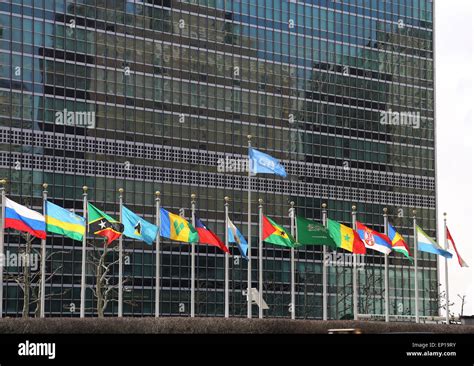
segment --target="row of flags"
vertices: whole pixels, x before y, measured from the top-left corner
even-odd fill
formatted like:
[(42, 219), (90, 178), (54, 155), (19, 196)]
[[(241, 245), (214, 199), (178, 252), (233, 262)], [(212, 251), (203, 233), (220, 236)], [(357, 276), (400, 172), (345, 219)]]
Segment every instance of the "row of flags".
[[(296, 248), (306, 245), (324, 245), (333, 249), (340, 248), (355, 254), (366, 254), (367, 248), (387, 255), (393, 251), (400, 253), (412, 260), (409, 248), (405, 240), (389, 222), (387, 235), (380, 233), (357, 221), (355, 229), (328, 218), (327, 225), (296, 215), (296, 239), (286, 229), (267, 216), (263, 214), (262, 231), (262, 240), (268, 243), (289, 248)], [(224, 252), (230, 252), (222, 240), (197, 217), (194, 226), (181, 216), (160, 208), (160, 223), (159, 227), (149, 222), (123, 205), (121, 213), (122, 223), (88, 202), (87, 208), (87, 222), (90, 232), (105, 239), (108, 245), (123, 235), (129, 238), (143, 241), (149, 245), (153, 244), (159, 234), (162, 237), (181, 242), (206, 244), (216, 246)], [(44, 215), (6, 198), (4, 228), (9, 228), (28, 233), (41, 239), (45, 239), (48, 232), (65, 236), (81, 242), (86, 230), (86, 219), (49, 201), (46, 202)], [(453, 254), (440, 246), (416, 224), (418, 250), (452, 259)], [(247, 258), (247, 241), (229, 218), (228, 221), (228, 242), (237, 245), (243, 258)], [(461, 257), (448, 229), (447, 240), (456, 255), (461, 267), (467, 267), (467, 263)]]
[[(225, 317), (229, 316), (228, 256), (229, 252), (228, 244), (236, 244), (242, 256), (248, 260), (247, 292), (248, 318), (252, 318), (252, 303), (256, 300), (253, 295), (251, 274), (252, 258), (248, 252), (249, 245), (241, 233), (229, 218), (227, 202), (225, 208), (226, 244), (196, 216), (194, 201), (192, 203), (192, 224), (179, 215), (172, 213), (161, 207), (159, 198), (156, 199), (158, 216), (155, 225), (149, 222), (123, 205), (121, 192), (120, 197), (120, 220), (116, 220), (87, 201), (87, 193), (84, 197), (84, 218), (47, 200), (47, 192), (43, 192), (43, 215), (8, 199), (2, 188), (2, 204), (5, 209), (4, 222), (0, 222), (1, 227), (27, 232), (34, 236), (42, 239), (42, 250), (45, 254), (46, 232), (67, 236), (73, 240), (82, 241), (81, 314), (84, 318), (85, 304), (85, 264), (86, 232), (103, 237), (107, 245), (119, 238), (119, 264), (123, 257), (122, 236), (143, 241), (149, 245), (156, 243), (156, 273), (155, 316), (159, 316), (159, 289), (160, 285), (159, 264), (159, 245), (161, 237), (181, 242), (207, 244), (216, 246), (226, 253), (225, 268)], [(367, 248), (385, 254), (385, 319), (389, 322), (388, 253), (398, 252), (414, 262), (415, 278), (417, 278), (417, 257), (412, 258), (408, 245), (402, 236), (388, 221), (388, 216), (384, 214), (384, 233), (379, 233), (356, 220), (356, 216), (353, 211), (352, 228), (327, 217), (327, 211), (323, 209), (323, 224), (297, 215), (292, 202), (290, 211), (291, 233), (263, 213), (263, 207), (259, 204), (259, 317), (263, 318), (263, 281), (262, 242), (289, 248), (291, 252), (292, 279), (291, 283), (292, 319), (295, 319), (295, 311), (294, 250), (305, 245), (322, 245), (325, 252), (327, 246), (333, 250), (340, 248), (355, 254), (366, 254)], [(461, 267), (467, 267), (466, 262), (461, 258), (445, 222), (445, 249), (441, 247), (418, 226), (414, 217), (415, 249), (441, 256), (447, 259), (453, 257), (449, 249), (453, 249)], [(251, 147), (251, 136), (249, 136), (249, 168), (248, 202), (251, 203), (251, 175), (261, 174), (273, 174), (283, 177), (288, 176), (282, 164), (276, 159)], [(194, 284), (195, 280), (194, 255), (195, 246), (193, 244), (191, 254), (191, 317), (194, 317)], [(358, 311), (357, 290), (357, 275), (353, 271), (354, 320), (357, 320)], [(323, 319), (327, 321), (327, 276), (323, 276)], [(415, 280), (415, 316), (418, 323), (418, 298), (417, 283)], [(122, 316), (123, 288), (119, 286), (119, 316)], [(41, 302), (42, 317), (44, 317), (44, 279), (42, 279)], [(248, 240), (251, 235), (251, 208), (249, 203), (248, 218)], [(121, 269), (118, 282), (122, 283)], [(42, 267), (44, 273), (45, 264), (43, 260)], [(327, 271), (323, 264), (323, 274)], [(0, 300), (0, 318), (2, 313)], [(0, 234), (3, 238), (3, 229)]]
[[(302, 245), (324, 245), (333, 249), (340, 248), (356, 254), (366, 254), (367, 248), (379, 252), (389, 255), (392, 251), (401, 253), (411, 261), (413, 261), (409, 248), (404, 238), (395, 229), (389, 222), (388, 225), (388, 234), (382, 234), (366, 226), (357, 220), (356, 225), (356, 230), (331, 219), (327, 219), (327, 228), (322, 224), (303, 217), (296, 216), (296, 239), (291, 236), (286, 229), (277, 224), (268, 217), (264, 216), (263, 225), (263, 241), (283, 246), (297, 248)], [(453, 255), (447, 250), (443, 249), (432, 239), (416, 224), (418, 251), (426, 252), (439, 255), (449, 259)], [(450, 248), (456, 253), (460, 267), (468, 267), (467, 263), (463, 260), (458, 251), (450, 233), (447, 229), (447, 238)], [(273, 228), (279, 234), (268, 235)]]
[[(160, 208), (160, 228), (144, 219), (126, 207), (122, 205), (122, 223), (115, 219), (92, 204), (88, 203), (87, 212), (89, 231), (95, 235), (103, 237), (109, 245), (122, 235), (129, 238), (143, 241), (149, 245), (153, 244), (158, 234), (162, 237), (177, 241), (189, 243), (197, 243), (213, 245), (228, 253), (229, 250), (220, 238), (213, 232), (198, 217), (194, 228), (185, 218)], [(6, 197), (6, 203), (4, 227), (28, 233), (37, 238), (46, 239), (47, 232), (62, 235), (78, 241), (82, 241), (86, 230), (86, 219), (68, 210), (49, 201), (46, 201), (44, 215), (19, 204)], [(228, 220), (228, 241), (237, 245), (243, 257), (247, 259), (247, 242), (232, 221)]]
[[(333, 245), (328, 237), (330, 237), (336, 246), (355, 253), (365, 254), (367, 248), (384, 253), (385, 259), (384, 279), (385, 287), (385, 321), (389, 323), (389, 291), (388, 254), (392, 251), (401, 253), (414, 262), (414, 277), (418, 278), (417, 272), (418, 268), (416, 251), (413, 259), (404, 239), (388, 221), (388, 217), (384, 213), (384, 234), (379, 233), (356, 221), (356, 216), (353, 212), (352, 222), (353, 229), (326, 218), (326, 210), (323, 210), (323, 219), (326, 225), (318, 229), (323, 233), (322, 240), (329, 246)], [(446, 322), (449, 323), (448, 269), (447, 260), (453, 256), (448, 250), (453, 248), (461, 267), (467, 267), (467, 263), (462, 259), (455, 245), (446, 223), (446, 218), (444, 224), (444, 239), (445, 245), (444, 249), (428, 236), (416, 223), (417, 218), (413, 217), (415, 244), (415, 250), (435, 254), (445, 258), (445, 280), (446, 287), (445, 296)], [(251, 146), (251, 136), (249, 135), (248, 145), (249, 149), (249, 165), (253, 163), (252, 172), (259, 173), (273, 174), (283, 177), (287, 176), (285, 169), (278, 160), (267, 154), (259, 152), (255, 155), (255, 150)], [(327, 282), (326, 267), (323, 263), (323, 320), (327, 320)], [(358, 320), (358, 310), (357, 277), (355, 269), (353, 275), (353, 308), (354, 320)], [(295, 300), (294, 263), (294, 247), (291, 251), (291, 262), (292, 270), (291, 291), (292, 304)], [(419, 323), (419, 302), (418, 281), (415, 279), (415, 321)], [(248, 297), (248, 308), (247, 312), (248, 318), (252, 318), (251, 309), (251, 299)], [(251, 180), (249, 173), (248, 196), (249, 203), (251, 194), (250, 190)], [(295, 307), (292, 305), (291, 316), (295, 320)], [(296, 231), (297, 242), (302, 242), (300, 229), (300, 236)], [(260, 272), (260, 288), (263, 289), (262, 276)], [(315, 223), (308, 223), (308, 228), (315, 227)], [(250, 274), (248, 276), (248, 289), (251, 285)], [(263, 318), (263, 313), (260, 308), (259, 317)], [(249, 208), (248, 221), (250, 227), (250, 210)], [(288, 234), (281, 231), (281, 236), (284, 237)], [(292, 217), (292, 233), (294, 229), (294, 222)], [(249, 261), (248, 272), (250, 273), (251, 269)], [(294, 218), (294, 207), (291, 211)], [(258, 249), (261, 250), (261, 242)], [(326, 247), (322, 247), (324, 253)]]

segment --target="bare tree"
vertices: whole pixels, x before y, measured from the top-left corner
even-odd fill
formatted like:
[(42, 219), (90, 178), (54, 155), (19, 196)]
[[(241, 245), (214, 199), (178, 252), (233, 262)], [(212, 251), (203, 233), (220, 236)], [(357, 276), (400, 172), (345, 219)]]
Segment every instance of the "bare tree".
[[(338, 287), (339, 283), (336, 284), (337, 291), (336, 294), (336, 311), (338, 319), (352, 319), (353, 317), (352, 292), (347, 292), (346, 289), (348, 288), (352, 288), (352, 282), (343, 285)], [(336, 280), (338, 283), (341, 276), (344, 280), (346, 273), (351, 272), (345, 266), (341, 268), (341, 271), (339, 271), (340, 267), (338, 266), (336, 269)]]
[[(91, 265), (95, 280), (95, 284), (88, 287), (91, 289), (96, 300), (96, 305), (95, 309), (98, 316), (103, 318), (108, 305), (112, 302), (117, 302), (119, 282), (112, 272), (113, 267), (119, 263), (119, 259), (113, 260), (109, 259), (115, 257), (114, 253), (118, 252), (117, 246), (109, 246), (105, 240), (101, 241), (101, 245), (97, 246), (92, 242), (89, 243), (93, 250), (89, 252), (86, 262)], [(136, 302), (132, 301), (124, 300), (124, 303), (132, 306), (137, 306)], [(121, 285), (124, 286), (129, 282), (130, 278), (125, 278)]]
[[(17, 264), (23, 267), (22, 271), (15, 274), (6, 272), (5, 280), (10, 280), (16, 283), (23, 293), (23, 300), (22, 317), (28, 318), (30, 313), (30, 308), (32, 305), (36, 305), (34, 312), (35, 317), (39, 317), (41, 312), (40, 290), (41, 286), (42, 269), (40, 264), (42, 260), (42, 252), (33, 247), (33, 241), (35, 237), (28, 233), (22, 233), (21, 235), (24, 240), (25, 238), (25, 246), (19, 248)], [(56, 274), (62, 270), (63, 266), (61, 265), (55, 269), (52, 273), (45, 277), (45, 283), (48, 283)], [(56, 293), (53, 292), (45, 295), (45, 299), (61, 296), (69, 292), (69, 289)], [(34, 255), (37, 259), (37, 262), (39, 267), (37, 272), (31, 273), (31, 262)], [(46, 256), (46, 263), (54, 256), (59, 254), (70, 253), (65, 251), (55, 251)]]
[[(382, 298), (384, 294), (384, 290), (382, 287), (382, 277), (376, 277), (373, 272), (366, 272), (365, 281), (358, 284), (358, 305), (359, 313), (364, 314), (370, 314), (374, 312), (374, 305), (377, 298)], [(341, 319), (353, 319), (353, 292), (346, 289), (352, 289), (353, 286), (352, 275), (351, 280), (342, 286), (338, 286), (337, 299), (337, 305), (338, 317)], [(348, 269), (344, 267), (341, 274), (345, 275)]]
[(32, 248), (32, 242), (34, 238), (28, 233), (25, 238), (26, 242), (24, 252), (20, 254), (24, 258), (23, 267), (23, 287), (20, 283), (20, 288), (22, 288), (24, 296), (23, 306), (22, 317), (29, 317), (30, 297), (30, 288), (31, 280), (30, 276), (31, 272), (30, 264)]
[(377, 278), (374, 273), (375, 272), (370, 272), (366, 275), (364, 283), (359, 285), (359, 290), (361, 295), (359, 298), (360, 310), (362, 314), (371, 314), (374, 310), (374, 306), (376, 299), (383, 298), (384, 292), (385, 291), (382, 286), (382, 277), (378, 276)]
[(115, 248), (110, 248), (106, 241), (102, 240), (102, 247), (97, 247), (93, 245), (94, 250), (90, 252), (90, 255), (87, 262), (91, 264), (92, 266), (95, 279), (95, 284), (90, 286), (91, 289), (96, 299), (96, 309), (98, 317), (104, 317), (104, 312), (112, 298), (112, 295), (115, 295), (114, 291), (116, 290), (118, 286), (113, 284), (111, 280), (110, 272), (113, 266), (118, 263), (118, 259), (107, 263), (108, 254), (114, 252)]
[[(429, 291), (430, 298), (432, 301), (432, 308), (433, 312), (439, 313), (443, 311), (445, 312), (446, 310), (446, 293), (443, 289), (443, 291), (439, 291), (440, 287), (441, 289), (441, 284), (438, 284), (438, 286), (431, 285)], [(453, 302), (449, 302), (449, 307), (450, 309), (449, 316), (452, 320), (454, 317), (454, 312), (451, 311), (452, 307), (455, 303)]]
[(459, 317), (462, 317), (464, 314), (464, 306), (466, 302), (466, 297), (467, 297), (466, 295), (462, 295), (458, 294), (457, 297), (459, 297), (461, 301), (461, 313), (460, 311)]

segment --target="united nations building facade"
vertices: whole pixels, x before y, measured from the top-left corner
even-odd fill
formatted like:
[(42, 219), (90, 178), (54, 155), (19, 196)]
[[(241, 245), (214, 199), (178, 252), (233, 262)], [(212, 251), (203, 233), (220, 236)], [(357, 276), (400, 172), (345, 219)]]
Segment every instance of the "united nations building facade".
[[(258, 198), (263, 199), (263, 212), (282, 225), (289, 228), (288, 208), (293, 200), (297, 214), (321, 222), (323, 203), (327, 203), (328, 217), (351, 226), (351, 208), (355, 204), (359, 221), (383, 233), (383, 209), (388, 207), (389, 221), (404, 237), (413, 253), (413, 208), (419, 225), (436, 239), (436, 181), (434, 105), (433, 4), (431, 0), (240, 0), (60, 0), (16, 0), (0, 2), (0, 178), (7, 178), (6, 193), (9, 198), (41, 213), (43, 183), (47, 183), (48, 200), (82, 215), (84, 186), (88, 186), (88, 200), (113, 218), (119, 219), (119, 188), (123, 188), (123, 204), (152, 223), (155, 219), (155, 191), (161, 191), (161, 207), (190, 219), (191, 194), (196, 194), (196, 212), (207, 227), (224, 239), (224, 196), (230, 196), (229, 216), (242, 233), (247, 237), (247, 171), (227, 162), (247, 159), (249, 134), (252, 146), (281, 160), (289, 176), (261, 175), (252, 177), (252, 258), (258, 255)], [(81, 242), (48, 233), (46, 269), (46, 316), (79, 316), (81, 272)], [(155, 285), (155, 248), (143, 242), (124, 238), (124, 316), (154, 315)], [(190, 244), (161, 240), (161, 316), (190, 316)], [(224, 316), (224, 253), (214, 246), (196, 244), (196, 316)], [(322, 247), (307, 246), (296, 249), (296, 319), (322, 319)], [(290, 317), (290, 251), (284, 248), (265, 243), (263, 266), (265, 317)], [(103, 304), (105, 316), (117, 315), (117, 243), (112, 243), (103, 259), (107, 272), (102, 279), (95, 265), (103, 253), (102, 238), (90, 236), (87, 247), (86, 316), (97, 316), (97, 281), (110, 290)], [(360, 314), (384, 314), (384, 254), (369, 250), (357, 268)], [(328, 319), (352, 318), (352, 265), (337, 253), (328, 252)], [(389, 255), (390, 315), (414, 316), (415, 294), (413, 263), (399, 253)], [(439, 315), (438, 274), (436, 257), (421, 251), (418, 255), (420, 315)], [(230, 277), (230, 317), (246, 317), (247, 262), (231, 244)], [(25, 311), (23, 267), (6, 262), (4, 281), (4, 315), (21, 316)], [(5, 232), (5, 253), (25, 252), (25, 237), (12, 229)], [(30, 317), (35, 314), (35, 268), (31, 267)], [(258, 261), (252, 260), (253, 287), (258, 287)], [(33, 240), (33, 251), (39, 248), (40, 240)]]

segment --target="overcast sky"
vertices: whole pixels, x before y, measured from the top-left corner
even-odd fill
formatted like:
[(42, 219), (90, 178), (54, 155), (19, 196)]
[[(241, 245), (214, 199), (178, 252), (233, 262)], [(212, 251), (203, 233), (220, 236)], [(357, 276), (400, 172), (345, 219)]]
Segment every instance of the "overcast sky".
[[(473, 91), (473, 11), (472, 0), (436, 0), (435, 10), (436, 64), (437, 155), (438, 159), (438, 220), (441, 242), (443, 237), (443, 212), (447, 212), (448, 226), (458, 249), (470, 268), (460, 268), (455, 257), (449, 262), (449, 284), (450, 300), (455, 302), (453, 309), (457, 315), (460, 311), (460, 300), (457, 295), (467, 295), (464, 315), (474, 315), (474, 252), (472, 248), (474, 241), (474, 223), (473, 210), (474, 202), (472, 173), (474, 166), (472, 124), (474, 98)], [(440, 267), (440, 282), (444, 284), (444, 262)]]

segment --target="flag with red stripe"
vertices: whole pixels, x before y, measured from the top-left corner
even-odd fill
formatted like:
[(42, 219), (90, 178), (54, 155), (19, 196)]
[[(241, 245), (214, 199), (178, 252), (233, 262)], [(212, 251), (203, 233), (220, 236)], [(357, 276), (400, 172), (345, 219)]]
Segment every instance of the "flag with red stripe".
[(469, 267), (468, 265), (463, 259), (460, 255), (455, 244), (453, 239), (450, 233), (448, 228), (446, 226), (446, 232), (448, 244), (448, 248), (452, 248), (455, 252), (457, 256), (458, 260), (459, 263), (461, 267)]

